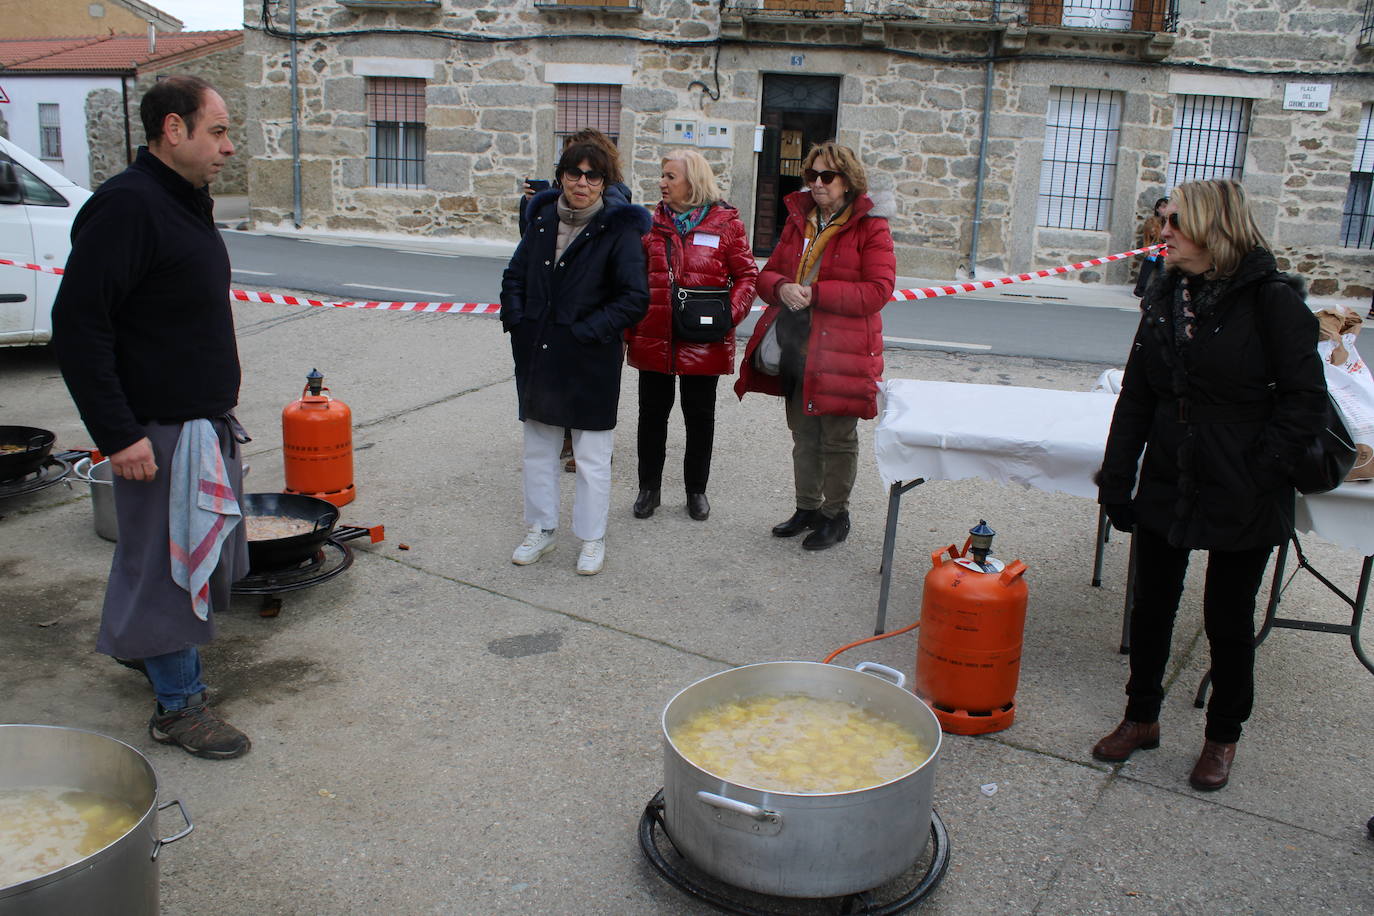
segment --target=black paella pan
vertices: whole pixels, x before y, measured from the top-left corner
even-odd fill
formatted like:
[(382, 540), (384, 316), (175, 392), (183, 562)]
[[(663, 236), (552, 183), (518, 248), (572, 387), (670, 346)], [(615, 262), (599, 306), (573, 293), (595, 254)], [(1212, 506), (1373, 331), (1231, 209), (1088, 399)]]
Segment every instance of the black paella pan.
[(251, 524), (251, 516), (275, 516), (302, 520), (312, 524), (309, 531), (287, 537), (248, 540), (250, 570), (255, 573), (264, 571), (285, 569), (302, 564), (309, 560), (321, 549), (332, 533), (338, 521), (339, 509), (325, 500), (305, 495), (276, 493), (247, 493), (240, 504), (246, 523)]
[(55, 439), (55, 433), (44, 429), (22, 426), (0, 426), (0, 480), (10, 480), (27, 476), (40, 468), (51, 452)]

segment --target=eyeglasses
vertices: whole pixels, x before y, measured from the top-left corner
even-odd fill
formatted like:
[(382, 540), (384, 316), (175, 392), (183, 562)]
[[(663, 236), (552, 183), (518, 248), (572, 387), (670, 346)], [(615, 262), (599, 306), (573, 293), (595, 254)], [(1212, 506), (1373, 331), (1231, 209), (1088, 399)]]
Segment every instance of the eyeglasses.
[(593, 187), (602, 185), (605, 180), (605, 173), (597, 170), (587, 170), (585, 171), (575, 167), (570, 167), (563, 170), (562, 174), (563, 178), (571, 183), (575, 183), (580, 179), (585, 178), (587, 183)]
[(805, 183), (809, 185), (814, 183), (818, 179), (828, 185), (834, 182), (837, 177), (842, 177), (842, 173), (834, 170), (827, 170), (819, 172), (809, 168), (803, 171), (803, 176)]

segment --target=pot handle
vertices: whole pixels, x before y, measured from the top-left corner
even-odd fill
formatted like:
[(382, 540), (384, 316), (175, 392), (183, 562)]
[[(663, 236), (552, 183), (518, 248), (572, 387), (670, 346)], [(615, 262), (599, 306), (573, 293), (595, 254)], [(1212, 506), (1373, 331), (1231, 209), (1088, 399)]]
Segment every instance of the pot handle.
[(179, 799), (174, 799), (158, 806), (157, 810), (161, 811), (175, 804), (186, 824), (186, 828), (171, 836), (157, 840), (152, 853), (151, 860), (156, 861), (162, 846), (178, 841), (193, 832), (194, 826), (184, 806)]
[(902, 672), (887, 666), (869, 661), (856, 664), (853, 670), (876, 676), (893, 683), (899, 688), (905, 688), (906, 678)]
[(779, 813), (745, 802), (737, 801), (733, 798), (726, 798), (722, 795), (717, 795), (712, 792), (702, 790), (697, 792), (697, 799), (707, 805), (747, 817), (752, 817), (757, 821), (766, 821), (770, 824), (778, 823), (782, 818)]
[[(113, 481), (99, 480), (94, 478), (91, 474), (93, 463), (91, 458), (86, 457), (78, 460), (72, 465), (73, 473), (79, 482), (90, 485), (113, 486)], [(65, 481), (71, 478), (64, 478)]]

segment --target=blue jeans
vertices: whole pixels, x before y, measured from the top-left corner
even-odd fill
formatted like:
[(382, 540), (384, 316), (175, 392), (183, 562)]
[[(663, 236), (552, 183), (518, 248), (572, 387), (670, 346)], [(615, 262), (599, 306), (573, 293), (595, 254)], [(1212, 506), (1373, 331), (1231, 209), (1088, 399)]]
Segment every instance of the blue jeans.
[(174, 652), (142, 659), (152, 684), (159, 704), (164, 711), (174, 711), (184, 709), (188, 704), (188, 699), (206, 689), (201, 679), (201, 666), (198, 649), (194, 646)]

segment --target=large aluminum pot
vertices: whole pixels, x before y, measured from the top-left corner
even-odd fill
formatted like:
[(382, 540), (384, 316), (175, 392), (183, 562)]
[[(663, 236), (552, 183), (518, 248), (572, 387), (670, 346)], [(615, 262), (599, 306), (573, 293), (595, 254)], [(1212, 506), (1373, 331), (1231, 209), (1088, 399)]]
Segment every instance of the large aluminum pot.
[(118, 541), (118, 527), (113, 486), (113, 471), (110, 459), (106, 458), (92, 465), (90, 458), (82, 458), (73, 465), (73, 472), (77, 479), (90, 485), (95, 534), (108, 541)]
[[(748, 665), (707, 677), (682, 690), (668, 703), (661, 718), (665, 752), (664, 827), (675, 848), (700, 869), (724, 882), (754, 891), (788, 897), (831, 897), (872, 889), (898, 877), (921, 857), (930, 836), (933, 781), (942, 735), (938, 721), (926, 704), (901, 687), (906, 681), (900, 673), (874, 663), (862, 663), (854, 669), (811, 662), (787, 661)], [(855, 791), (823, 794), (795, 794), (764, 791), (732, 783), (695, 766), (679, 752), (669, 735), (697, 711), (729, 701), (758, 695), (797, 694), (851, 702), (911, 730), (931, 752), (927, 760), (909, 773), (882, 785)], [(890, 681), (864, 671), (882, 671)]]
[[(64, 727), (29, 725), (0, 725), (0, 789), (58, 785), (102, 794), (132, 805), (142, 815), (136, 825), (120, 838), (102, 850), (52, 872), (0, 888), (0, 916), (64, 916), (68, 914), (117, 913), (123, 916), (145, 916), (159, 912), (159, 852), (162, 846), (187, 836), (193, 828), (179, 800), (157, 804), (157, 778), (150, 764), (140, 752), (118, 740), (92, 732)], [(158, 838), (157, 812), (175, 804), (186, 821), (185, 828), (170, 837)]]

